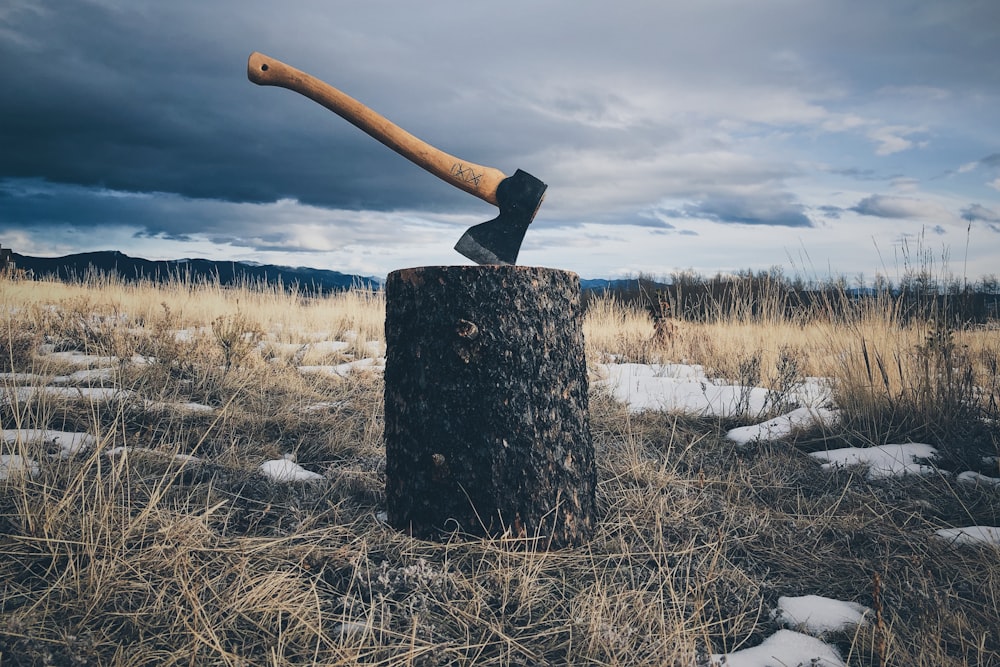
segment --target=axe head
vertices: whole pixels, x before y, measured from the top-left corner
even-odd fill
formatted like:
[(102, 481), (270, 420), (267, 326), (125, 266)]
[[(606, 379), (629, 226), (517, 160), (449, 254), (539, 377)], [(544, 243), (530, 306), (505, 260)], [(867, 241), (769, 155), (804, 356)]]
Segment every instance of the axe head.
[(544, 196), (547, 186), (537, 178), (518, 169), (513, 175), (502, 180), (497, 187), (495, 196), (500, 213), (495, 219), (476, 225), (467, 230), (455, 246), (456, 250), (468, 258), (481, 265), (496, 264), (515, 264), (526, 230), (534, 218)]

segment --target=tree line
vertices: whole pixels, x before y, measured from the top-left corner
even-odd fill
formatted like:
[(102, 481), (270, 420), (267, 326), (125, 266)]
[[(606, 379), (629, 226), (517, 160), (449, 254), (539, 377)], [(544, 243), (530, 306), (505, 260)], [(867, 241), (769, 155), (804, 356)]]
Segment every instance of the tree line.
[(598, 293), (649, 310), (655, 319), (670, 317), (690, 321), (728, 319), (756, 321), (768, 319), (806, 320), (819, 317), (847, 319), (869, 308), (891, 308), (899, 321), (905, 323), (915, 319), (947, 322), (951, 326), (982, 325), (1000, 320), (1000, 279), (995, 273), (972, 281), (950, 276), (942, 279), (928, 271), (910, 271), (895, 281), (879, 274), (872, 282), (839, 277), (822, 280), (807, 280), (799, 276), (788, 277), (779, 268), (759, 271), (742, 270), (732, 274), (718, 273), (710, 278), (691, 271), (674, 272), (665, 279), (643, 274), (614, 282), (605, 289), (585, 295), (585, 303)]

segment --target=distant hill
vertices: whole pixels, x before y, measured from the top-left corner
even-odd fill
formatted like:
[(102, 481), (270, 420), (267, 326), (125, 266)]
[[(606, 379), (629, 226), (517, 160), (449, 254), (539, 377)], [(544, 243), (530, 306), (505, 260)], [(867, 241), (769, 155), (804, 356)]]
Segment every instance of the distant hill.
[(302, 293), (311, 294), (339, 291), (358, 286), (380, 289), (382, 280), (321, 269), (199, 259), (186, 259), (153, 261), (129, 256), (117, 251), (101, 251), (50, 258), (29, 256), (12, 253), (12, 258), (17, 268), (30, 272), (35, 277), (52, 277), (64, 281), (79, 280), (93, 273), (117, 276), (126, 281), (148, 280), (156, 282), (174, 279), (217, 282), (222, 285), (245, 284), (283, 285), (287, 289), (296, 289)]
[[(10, 258), (18, 268), (37, 278), (50, 277), (65, 281), (81, 280), (94, 273), (116, 276), (125, 281), (147, 280), (156, 282), (174, 279), (217, 282), (222, 285), (245, 284), (280, 284), (289, 290), (295, 289), (304, 294), (313, 294), (345, 290), (354, 287), (381, 289), (383, 282), (382, 278), (345, 274), (337, 271), (246, 262), (199, 259), (153, 260), (132, 257), (118, 251), (99, 251), (55, 257), (35, 257), (11, 252)], [(651, 292), (666, 285), (633, 278), (620, 279), (581, 279), (582, 292), (592, 294), (607, 293), (622, 297), (642, 292)]]
[(581, 289), (585, 291), (595, 291), (600, 292), (607, 291), (611, 292), (633, 290), (638, 288), (639, 282), (637, 279), (626, 278), (628, 279), (581, 279)]

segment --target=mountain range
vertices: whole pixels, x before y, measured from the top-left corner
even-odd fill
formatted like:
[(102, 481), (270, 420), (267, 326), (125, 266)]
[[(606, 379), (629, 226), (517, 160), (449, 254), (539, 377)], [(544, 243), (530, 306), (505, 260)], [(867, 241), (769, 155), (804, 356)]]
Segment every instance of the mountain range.
[(329, 293), (354, 287), (381, 288), (382, 281), (378, 278), (353, 275), (330, 270), (232, 261), (220, 261), (203, 259), (151, 260), (131, 257), (118, 251), (98, 251), (50, 258), (30, 256), (12, 253), (10, 257), (16, 267), (36, 277), (50, 276), (60, 280), (78, 280), (94, 274), (116, 276), (125, 281), (164, 281), (172, 279), (195, 282), (217, 282), (222, 285), (235, 285), (257, 284), (279, 285), (307, 294)]
[[(195, 282), (216, 282), (222, 285), (266, 284), (276, 285), (308, 295), (333, 292), (358, 287), (381, 289), (383, 278), (342, 273), (337, 271), (299, 266), (295, 267), (247, 262), (200, 259), (151, 260), (129, 256), (119, 251), (102, 251), (74, 254), (58, 257), (37, 257), (19, 254), (3, 249), (4, 255), (18, 268), (37, 278), (50, 277), (64, 281), (79, 280), (91, 275), (111, 275), (125, 281), (164, 281), (172, 279)], [(581, 289), (586, 292), (597, 292), (623, 290), (635, 287), (636, 279), (581, 279)]]

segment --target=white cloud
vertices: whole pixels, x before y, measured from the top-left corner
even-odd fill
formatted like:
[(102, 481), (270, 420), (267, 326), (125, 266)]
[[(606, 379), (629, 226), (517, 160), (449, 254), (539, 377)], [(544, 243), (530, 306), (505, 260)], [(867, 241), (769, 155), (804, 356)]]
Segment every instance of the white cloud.
[(891, 180), (890, 185), (896, 192), (905, 192), (909, 193), (918, 191), (920, 182), (919, 179), (907, 177), (899, 177)]
[(889, 86), (881, 88), (878, 92), (883, 95), (909, 98), (910, 100), (923, 101), (939, 102), (951, 99), (953, 96), (952, 92), (942, 87), (915, 85), (909, 86)]
[(915, 134), (927, 132), (927, 128), (922, 126), (918, 127), (896, 125), (894, 126), (882, 126), (868, 131), (868, 138), (877, 143), (876, 155), (885, 156), (904, 151), (914, 147), (926, 145), (926, 142), (915, 142), (905, 137)]
[(854, 113), (847, 113), (843, 114), (832, 114), (820, 124), (821, 129), (828, 132), (843, 132), (858, 129), (870, 125), (872, 121)]
[(965, 220), (972, 221), (980, 220), (990, 223), (1000, 223), (1000, 213), (979, 204), (974, 204), (963, 209), (962, 216)]
[(939, 221), (952, 222), (956, 220), (955, 216), (938, 203), (918, 198), (882, 195), (871, 195), (858, 202), (851, 210), (863, 215), (885, 218), (898, 219), (916, 219), (928, 221)]
[(1000, 176), (992, 181), (988, 182), (987, 186), (997, 190), (1000, 190)]

